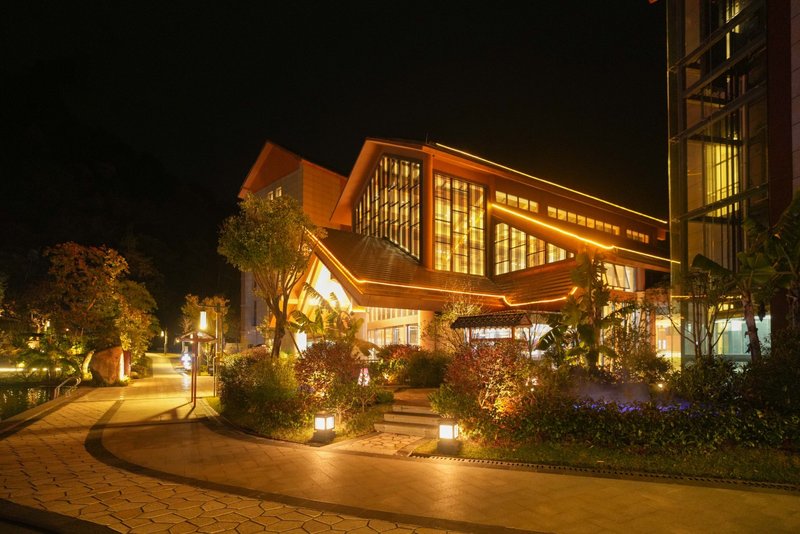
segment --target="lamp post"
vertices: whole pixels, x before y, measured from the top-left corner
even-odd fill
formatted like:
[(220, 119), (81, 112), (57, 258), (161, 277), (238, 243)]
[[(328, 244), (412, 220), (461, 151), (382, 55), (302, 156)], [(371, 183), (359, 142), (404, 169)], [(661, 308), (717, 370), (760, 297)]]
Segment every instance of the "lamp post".
[(164, 356), (166, 356), (167, 352), (168, 336), (168, 332), (166, 328), (165, 329), (161, 331), (161, 336), (162, 336), (164, 340), (163, 351)]
[(193, 408), (196, 407), (197, 393), (197, 367), (199, 351), (199, 346), (201, 342), (209, 342), (214, 340), (215, 338), (199, 330), (185, 334), (179, 339), (182, 341), (188, 341), (192, 343), (193, 348), (193, 352), (191, 370), (191, 401), (193, 405)]

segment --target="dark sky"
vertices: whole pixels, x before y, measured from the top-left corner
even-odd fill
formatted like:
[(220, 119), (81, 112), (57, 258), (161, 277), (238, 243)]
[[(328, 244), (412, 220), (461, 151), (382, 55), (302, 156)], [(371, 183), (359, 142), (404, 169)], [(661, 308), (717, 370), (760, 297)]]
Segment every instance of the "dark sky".
[(266, 139), (270, 139), (310, 160), (347, 176), (366, 136), (437, 141), (659, 217), (667, 216), (665, 46), (664, 2), (629, 0), (449, 2), (346, 1), (338, 2), (68, 1), (13, 0), (0, 3), (0, 144), (0, 216), (0, 271), (11, 272), (11, 283), (22, 287), (29, 277), (28, 252), (68, 240), (121, 247), (127, 258), (153, 258), (160, 276), (146, 282), (159, 301), (160, 318), (175, 325), (184, 294), (225, 294), (237, 305), (239, 276), (216, 252), (217, 230), (223, 217), (235, 210), (237, 191)]
[(366, 136), (438, 141), (659, 216), (667, 216), (664, 2), (651, 5), (645, 0), (526, 1), (505, 2), (139, 2), (9, 2), (0, 7), (2, 62), (12, 70), (43, 60), (64, 60), (71, 71), (62, 93), (70, 111), (83, 122), (116, 135), (135, 150), (151, 155), (184, 180), (205, 184), (233, 203), (237, 190), (265, 139), (270, 139), (315, 162), (347, 175)]

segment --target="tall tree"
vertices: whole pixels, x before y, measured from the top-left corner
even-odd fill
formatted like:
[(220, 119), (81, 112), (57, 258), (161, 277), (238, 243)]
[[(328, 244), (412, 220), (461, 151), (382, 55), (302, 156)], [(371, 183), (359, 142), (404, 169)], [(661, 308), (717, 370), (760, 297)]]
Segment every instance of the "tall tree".
[(50, 326), (52, 334), (66, 341), (70, 353), (81, 356), (83, 373), (87, 374), (90, 361), (94, 351), (121, 344), (124, 349), (142, 353), (154, 330), (154, 319), (152, 312), (156, 307), (155, 302), (144, 285), (127, 279), (128, 266), (125, 258), (115, 250), (106, 246), (90, 247), (70, 242), (56, 245), (45, 252), (50, 264), (47, 277), (36, 289), (32, 307)]
[(221, 228), (218, 251), (240, 271), (252, 273), (256, 284), (256, 293), (265, 300), (267, 306), (274, 318), (275, 324), (271, 355), (276, 358), (279, 354), (282, 340), (285, 334), (288, 321), (287, 313), (291, 291), (304, 274), (312, 253), (314, 238), (324, 237), (324, 231), (314, 224), (295, 200), (287, 196), (270, 199), (249, 195), (239, 204), (239, 213), (225, 220)]
[(129, 280), (120, 280), (118, 292), (118, 299), (119, 313), (116, 318), (115, 325), (119, 332), (120, 343), (123, 349), (131, 352), (134, 358), (144, 355), (152, 337), (158, 333), (158, 322), (153, 313), (157, 308), (155, 300), (143, 284)]
[(788, 317), (790, 326), (796, 329), (800, 326), (800, 192), (796, 192), (792, 201), (782, 214), (775, 226), (769, 229), (753, 224), (753, 231), (764, 237), (764, 251), (776, 264), (778, 272), (776, 279), (776, 286), (785, 290), (789, 309)]
[(118, 343), (118, 333), (114, 323), (118, 313), (118, 297), (119, 283), (128, 271), (127, 261), (116, 250), (106, 247), (86, 247), (73, 242), (66, 242), (48, 249), (45, 253), (50, 262), (47, 279), (39, 289), (39, 309), (46, 314), (53, 328), (62, 333), (76, 350), (83, 352), (110, 347)]

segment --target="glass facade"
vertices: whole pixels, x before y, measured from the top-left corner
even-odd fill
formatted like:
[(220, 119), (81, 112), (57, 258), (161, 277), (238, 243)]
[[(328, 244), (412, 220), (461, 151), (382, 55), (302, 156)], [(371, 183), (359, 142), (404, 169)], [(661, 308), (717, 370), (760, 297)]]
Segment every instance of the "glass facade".
[(494, 269), (495, 274), (498, 275), (564, 260), (573, 256), (571, 252), (546, 242), (535, 236), (529, 235), (524, 232), (505, 223), (497, 223), (494, 228), (494, 258), (495, 262)]
[[(696, 255), (701, 254), (732, 270), (737, 269), (737, 254), (747, 246), (741, 223), (749, 217), (768, 225), (767, 160), (767, 81), (766, 0), (674, 0), (668, 3), (668, 48), (670, 219), (671, 257), (681, 263), (673, 264), (673, 284), (678, 283)], [(718, 350), (725, 354), (745, 354), (744, 337), (733, 317), (738, 317), (740, 312), (734, 310)], [(690, 330), (689, 320), (684, 320), (683, 328)], [(689, 317), (684, 303), (683, 318)]]
[(536, 213), (538, 212), (538, 202), (525, 198), (499, 191), (495, 191), (495, 199), (497, 203)]
[(356, 206), (354, 217), (354, 229), (358, 233), (387, 239), (416, 258), (420, 258), (420, 198), (421, 166), (420, 162), (387, 155), (382, 157)]
[(384, 308), (367, 308), (367, 316), (369, 327), (367, 333), (368, 341), (382, 347), (391, 344), (402, 344), (419, 345), (420, 341), (419, 334), (419, 311), (408, 309)]
[(620, 227), (597, 219), (559, 208), (548, 206), (547, 211), (549, 217), (581, 226), (615, 235), (620, 235)]
[(670, 113), (670, 167), (673, 256), (685, 266), (690, 264), (695, 255), (702, 254), (731, 269), (736, 269), (736, 254), (745, 246), (741, 223), (746, 216), (764, 219), (767, 215), (766, 192), (762, 186), (766, 183), (766, 73), (765, 2), (761, 0), (684, 0), (671, 3), (669, 11)]
[(486, 212), (485, 189), (481, 186), (442, 174), (437, 173), (433, 176), (435, 181), (434, 194), (434, 220), (435, 269), (477, 275), (485, 275), (485, 250)]

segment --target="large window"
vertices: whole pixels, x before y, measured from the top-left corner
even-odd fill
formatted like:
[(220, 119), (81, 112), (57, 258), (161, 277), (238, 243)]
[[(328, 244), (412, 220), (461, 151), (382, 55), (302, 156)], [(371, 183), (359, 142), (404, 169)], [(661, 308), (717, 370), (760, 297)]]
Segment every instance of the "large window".
[(435, 269), (478, 275), (485, 275), (485, 193), (483, 187), (456, 178), (436, 173), (435, 178), (435, 233), (434, 237), (435, 249)]
[(504, 223), (497, 223), (495, 227), (494, 253), (495, 267), (495, 274), (497, 275), (564, 260), (573, 256), (571, 252), (542, 240)]
[(605, 270), (604, 277), (605, 282), (612, 288), (628, 292), (633, 292), (637, 290), (636, 275), (636, 270), (634, 267), (621, 265), (610, 263), (604, 263)]
[(354, 219), (354, 228), (357, 233), (385, 238), (419, 259), (420, 249), (420, 189), (421, 163), (392, 156), (384, 156), (379, 162), (356, 207)]

